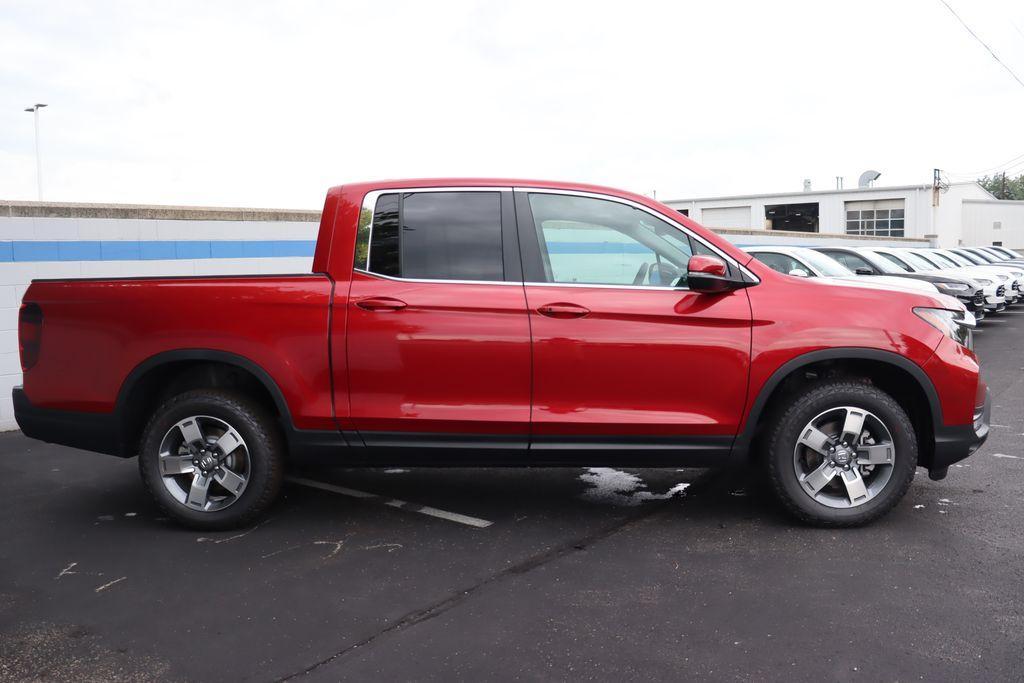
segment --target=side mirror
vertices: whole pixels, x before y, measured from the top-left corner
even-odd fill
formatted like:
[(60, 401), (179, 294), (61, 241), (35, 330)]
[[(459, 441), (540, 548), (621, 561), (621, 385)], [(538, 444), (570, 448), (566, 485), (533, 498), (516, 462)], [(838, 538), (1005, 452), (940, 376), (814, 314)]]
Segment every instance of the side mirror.
[(724, 260), (716, 256), (706, 255), (692, 255), (689, 260), (687, 266), (687, 287), (692, 291), (711, 294), (726, 292), (751, 285), (738, 275), (730, 276), (728, 267)]
[(794, 268), (787, 273), (791, 276), (800, 277), (806, 278), (810, 277), (810, 273), (802, 268)]
[(858, 275), (873, 275), (874, 273), (872, 269), (867, 267), (857, 267), (854, 272)]

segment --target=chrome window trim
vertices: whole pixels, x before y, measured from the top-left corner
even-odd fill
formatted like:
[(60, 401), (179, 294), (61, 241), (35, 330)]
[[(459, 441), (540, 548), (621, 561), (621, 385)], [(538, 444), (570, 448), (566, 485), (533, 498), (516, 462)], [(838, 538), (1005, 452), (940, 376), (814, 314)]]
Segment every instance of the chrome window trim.
[(366, 193), (361, 206), (360, 215), (368, 209), (370, 216), (370, 229), (367, 244), (367, 257), (362, 269), (353, 262), (353, 270), (391, 280), (415, 282), (481, 283), (493, 283), (496, 281), (456, 280), (438, 280), (403, 278), (397, 278), (374, 273), (369, 270), (371, 248), (373, 238), (374, 212), (377, 201), (381, 195), (387, 194), (431, 192), (493, 192), (512, 191), (511, 187), (492, 186), (470, 187), (447, 187), (409, 188), (398, 188), (374, 190)]
[[(715, 246), (696, 234), (680, 223), (637, 202), (617, 196), (585, 191), (556, 189), (539, 187), (521, 186), (515, 186), (512, 191), (518, 193), (537, 193), (576, 196), (615, 202), (626, 205), (641, 211), (670, 225), (695, 240), (749, 277), (755, 285), (760, 283), (760, 279), (751, 271)], [(590, 286), (605, 286), (618, 288), (639, 289), (654, 289), (654, 287), (639, 287), (623, 285), (586, 285)], [(663, 289), (688, 290), (688, 288), (665, 288)], [(574, 283), (543, 283), (547, 284), (576, 284)]]
[(353, 264), (353, 272), (391, 281), (424, 284), (434, 283), (453, 284), (476, 284), (510, 286), (531, 286), (616, 289), (642, 291), (691, 291), (686, 287), (645, 286), (608, 284), (533, 282), (519, 281), (421, 279), (394, 277), (369, 271), (370, 250), (373, 234), (374, 212), (377, 200), (384, 194), (424, 192), (500, 192), (504, 191), (544, 193), (586, 197), (621, 203), (642, 211), (653, 217), (665, 222), (698, 242), (749, 277), (755, 285), (760, 283), (759, 277), (714, 246), (679, 223), (636, 202), (612, 195), (579, 191), (527, 187), (491, 186), (466, 187), (460, 186), (424, 187), (410, 187), (370, 190), (364, 197), (360, 211), (370, 211), (370, 228), (367, 245), (367, 256), (363, 269)]
[(353, 272), (381, 279), (400, 282), (428, 284), (432, 283), (455, 284), (491, 285), (512, 286), (522, 287), (524, 283), (520, 281), (492, 280), (470, 280), (436, 279), (401, 278), (381, 274), (358, 268), (353, 268)]
[(625, 290), (648, 291), (666, 291), (687, 292), (692, 291), (687, 287), (644, 286), (634, 285), (600, 284), (576, 283), (531, 282), (522, 282), (521, 284), (536, 287), (555, 287), (578, 288), (595, 288)]

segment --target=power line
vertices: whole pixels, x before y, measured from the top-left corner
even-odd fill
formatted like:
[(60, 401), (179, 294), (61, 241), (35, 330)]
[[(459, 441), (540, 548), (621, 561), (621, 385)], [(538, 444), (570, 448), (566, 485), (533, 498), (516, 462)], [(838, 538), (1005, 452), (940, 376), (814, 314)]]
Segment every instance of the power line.
[(949, 175), (959, 177), (970, 177), (974, 178), (1002, 170), (1011, 166), (1015, 166), (1019, 161), (1024, 160), (1024, 153), (1003, 163), (986, 169), (973, 172), (950, 172)]
[(976, 41), (980, 43), (1001, 66), (1024, 88), (1024, 81), (1005, 63), (997, 55), (966, 23), (954, 9), (949, 4), (946, 0), (939, 0), (953, 15), (959, 22), (970, 34)]

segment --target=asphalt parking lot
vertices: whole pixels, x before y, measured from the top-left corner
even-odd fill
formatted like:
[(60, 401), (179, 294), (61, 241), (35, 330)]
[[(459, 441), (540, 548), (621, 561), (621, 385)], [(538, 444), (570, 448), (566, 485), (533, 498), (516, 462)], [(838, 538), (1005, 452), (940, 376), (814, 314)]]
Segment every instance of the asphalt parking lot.
[(292, 481), (266, 519), (256, 527), (218, 534), (186, 531), (162, 518), (139, 484), (136, 463), (29, 441), (17, 433), (0, 434), (0, 680), (377, 680), (682, 678), (716, 680), (1022, 680), (1024, 666), (1024, 309), (987, 320), (975, 339), (994, 398), (992, 435), (983, 449), (936, 484), (920, 472), (908, 495), (893, 513), (868, 528), (835, 532), (796, 526), (766, 497), (761, 481), (741, 473), (694, 470), (344, 470), (295, 474), (313, 481)]

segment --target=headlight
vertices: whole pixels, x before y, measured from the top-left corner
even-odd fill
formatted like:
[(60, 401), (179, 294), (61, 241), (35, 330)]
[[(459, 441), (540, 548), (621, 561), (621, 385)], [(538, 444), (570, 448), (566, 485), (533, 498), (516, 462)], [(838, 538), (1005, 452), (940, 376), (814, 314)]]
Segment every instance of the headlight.
[(974, 316), (966, 312), (938, 308), (916, 307), (913, 310), (915, 314), (954, 341), (969, 349), (973, 348), (973, 338), (971, 330), (975, 323)]
[(991, 280), (983, 278), (974, 278), (975, 282), (982, 285), (983, 286), (988, 286), (994, 283)]
[(962, 283), (958, 283), (950, 282), (948, 283), (940, 283), (940, 287), (953, 291), (965, 291), (969, 289), (969, 285)]

